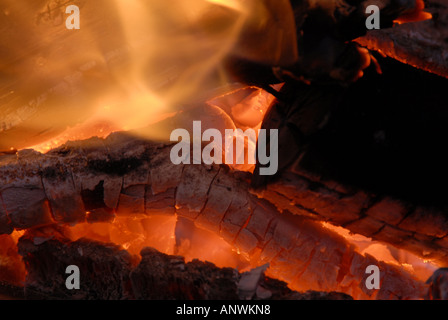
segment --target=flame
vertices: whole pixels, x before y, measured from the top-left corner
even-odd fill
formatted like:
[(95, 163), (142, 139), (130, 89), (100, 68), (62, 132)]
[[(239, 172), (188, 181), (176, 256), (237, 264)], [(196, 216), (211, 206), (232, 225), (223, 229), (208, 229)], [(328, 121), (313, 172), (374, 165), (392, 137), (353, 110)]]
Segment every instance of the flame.
[[(292, 13), (288, 0), (277, 1), (274, 6), (270, 0), (249, 0), (245, 1), (225, 0), (194, 0), (186, 2), (182, 0), (165, 1), (115, 0), (125, 39), (131, 47), (129, 57), (131, 66), (124, 75), (122, 71), (116, 77), (121, 86), (128, 95), (118, 103), (115, 95), (104, 98), (116, 114), (111, 120), (119, 123), (118, 127), (133, 129), (146, 126), (154, 118), (182, 110), (193, 108), (228, 91), (229, 81), (223, 62), (229, 56), (238, 56), (253, 61), (270, 64), (288, 64), (297, 59), (295, 31), (294, 26), (289, 33), (285, 32), (285, 26), (275, 18), (283, 12), (282, 20), (288, 21), (288, 28), (294, 25)], [(150, 138), (167, 139), (172, 128), (159, 128), (153, 131), (145, 131), (144, 136)], [(247, 34), (258, 39), (265, 39), (246, 48)]]
[[(115, 130), (132, 129), (149, 126), (156, 120), (180, 110), (193, 108), (206, 101), (228, 91), (229, 81), (223, 63), (228, 56), (236, 56), (253, 61), (274, 65), (289, 65), (297, 59), (296, 39), (293, 14), (289, 1), (249, 0), (244, 1), (226, 0), (150, 0), (103, 0), (83, 2), (81, 30), (66, 30), (60, 17), (64, 15), (62, 6), (45, 6), (30, 3), (26, 6), (18, 6), (13, 0), (3, 0), (0, 5), (8, 19), (20, 19), (20, 30), (4, 21), (5, 25), (22, 38), (21, 45), (10, 43), (9, 38), (0, 39), (0, 44), (9, 50), (7, 55), (16, 56), (16, 60), (6, 60), (2, 70), (11, 84), (9, 93), (0, 96), (0, 102), (6, 106), (0, 114), (0, 149), (5, 150), (11, 148), (20, 149), (40, 144), (60, 134), (69, 127), (75, 126), (98, 114), (107, 114), (107, 125)], [(24, 48), (38, 46), (30, 55), (23, 55)], [(148, 138), (160, 138), (160, 132), (147, 132)], [(170, 134), (165, 131), (163, 138), (168, 139)], [(252, 39), (266, 39), (259, 42)], [(36, 23), (36, 13), (40, 18)]]
[[(243, 87), (208, 100), (204, 110), (208, 112), (196, 112), (188, 116), (183, 113), (170, 113), (153, 119), (155, 130), (149, 131), (155, 134), (161, 127), (160, 136), (167, 130), (174, 130), (171, 119), (180, 118), (177, 124), (182, 123), (186, 126), (191, 126), (192, 120), (201, 120), (203, 131), (209, 128), (215, 128), (221, 131), (224, 138), (226, 129), (243, 129), (254, 129), (256, 134), (261, 127), (262, 121), (266, 113), (275, 101), (275, 97), (263, 89), (252, 87)], [(83, 123), (67, 129), (59, 135), (50, 140), (30, 147), (35, 150), (43, 153), (60, 146), (68, 141), (83, 140), (93, 137), (105, 138), (111, 133), (117, 131), (126, 131), (127, 127), (121, 128), (116, 126), (113, 121), (115, 114), (110, 107), (106, 107)], [(257, 137), (248, 137), (236, 130), (233, 144), (234, 158), (224, 162), (234, 169), (242, 171), (253, 172), (255, 166), (249, 158), (249, 154), (255, 155)], [(237, 144), (244, 144), (244, 149), (236, 148)], [(276, 90), (281, 89), (282, 84), (273, 86)], [(226, 152), (224, 140), (223, 142), (223, 156)], [(164, 124), (164, 119), (168, 122), (171, 126)], [(164, 137), (158, 136), (157, 137), (164, 141)]]

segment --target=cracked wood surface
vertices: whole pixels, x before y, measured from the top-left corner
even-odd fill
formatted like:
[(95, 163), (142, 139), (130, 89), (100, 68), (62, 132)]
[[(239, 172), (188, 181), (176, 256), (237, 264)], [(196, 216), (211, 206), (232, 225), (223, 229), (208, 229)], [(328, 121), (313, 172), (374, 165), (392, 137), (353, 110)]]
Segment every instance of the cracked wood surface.
[(265, 190), (259, 192), (259, 196), (275, 204), (280, 211), (285, 210), (297, 215), (306, 216), (321, 221), (327, 221), (335, 225), (344, 227), (354, 233), (361, 234), (376, 240), (388, 243), (402, 249), (412, 252), (425, 259), (433, 259), (445, 265), (448, 261), (448, 220), (442, 209), (419, 206), (399, 199), (387, 196), (379, 197), (372, 193), (356, 190), (352, 190), (334, 181), (324, 181), (320, 177), (302, 170), (290, 171), (284, 174), (275, 182), (269, 184)]
[[(352, 299), (347, 295), (334, 292), (326, 293), (313, 291), (301, 293), (290, 290), (284, 282), (265, 277), (264, 273), (247, 280), (256, 270), (243, 273), (231, 268), (219, 268), (211, 263), (197, 260), (186, 263), (183, 257), (164, 254), (148, 247), (141, 250), (141, 260), (136, 259), (118, 245), (82, 239), (73, 242), (61, 235), (36, 243), (34, 235), (28, 235), (20, 239), (19, 244), (20, 251), (28, 266), (27, 280), (23, 289), (5, 287), (0, 281), (0, 292), (3, 288), (7, 293), (11, 291), (17, 296), (28, 299), (118, 300), (245, 300), (249, 299), (260, 300), (270, 299), (281, 300)], [(78, 290), (66, 290), (66, 279), (60, 276), (68, 264), (77, 263), (83, 278), (83, 286)], [(98, 270), (101, 270), (101, 277), (98, 277)], [(51, 261), (51, 263), (41, 263), (44, 261)]]
[(364, 36), (355, 40), (360, 44), (372, 50), (379, 50), (386, 55), (403, 62), (444, 77), (448, 77), (448, 65), (447, 61), (448, 53), (448, 45), (447, 41), (448, 37), (448, 6), (445, 0), (425, 0), (426, 10), (434, 17), (430, 20), (402, 24), (391, 28), (371, 31)]
[[(117, 132), (104, 140), (98, 138), (77, 142), (71, 142), (46, 154), (42, 154), (29, 150), (23, 150), (14, 155), (0, 156), (0, 193), (1, 197), (0, 216), (0, 229), (3, 234), (13, 230), (53, 224), (76, 224), (84, 221), (95, 222), (111, 220), (115, 215), (152, 214), (175, 214), (194, 220), (196, 225), (215, 232), (246, 255), (262, 263), (270, 262), (271, 270), (279, 279), (289, 282), (297, 290), (341, 291), (357, 298), (416, 298), (424, 296), (424, 284), (413, 277), (403, 269), (378, 261), (369, 255), (363, 256), (341, 236), (322, 227), (318, 220), (325, 220), (329, 217), (340, 224), (347, 219), (353, 222), (363, 209), (369, 195), (362, 194), (346, 195), (323, 184), (318, 194), (307, 189), (304, 177), (296, 176), (294, 180), (286, 179), (284, 183), (271, 185), (262, 199), (251, 193), (249, 186), (250, 174), (232, 171), (227, 166), (175, 165), (170, 161), (170, 145), (143, 141)], [(365, 288), (366, 267), (372, 264), (380, 266), (383, 285), (380, 290), (369, 290)], [(307, 208), (309, 203), (300, 201), (301, 195), (314, 201), (311, 208)], [(272, 202), (285, 212), (280, 213)], [(277, 198), (271, 197), (269, 193), (275, 192)], [(395, 233), (388, 235), (396, 241)]]

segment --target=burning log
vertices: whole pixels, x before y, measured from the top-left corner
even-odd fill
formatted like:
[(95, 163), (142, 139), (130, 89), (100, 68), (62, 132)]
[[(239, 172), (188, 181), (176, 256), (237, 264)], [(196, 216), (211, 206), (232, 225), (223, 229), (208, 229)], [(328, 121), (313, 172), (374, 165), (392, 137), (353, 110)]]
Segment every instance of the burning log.
[[(438, 145), (445, 143), (448, 133), (443, 129), (448, 116), (444, 103), (444, 89), (447, 84), (445, 79), (388, 59), (379, 59), (385, 70), (382, 75), (369, 74), (345, 91), (331, 86), (311, 86), (287, 83), (280, 92), (285, 99), (275, 103), (266, 115), (262, 127), (266, 129), (279, 128), (279, 174), (275, 177), (265, 177), (255, 174), (252, 179), (252, 184), (259, 192), (260, 197), (268, 200), (282, 210), (347, 228), (353, 232), (408, 250), (425, 259), (433, 259), (445, 265), (448, 261), (448, 248), (445, 244), (448, 236), (448, 217), (446, 213), (445, 193), (446, 189), (439, 181), (448, 175), (446, 168), (446, 159)], [(417, 90), (427, 84), (430, 92)], [(414, 85), (416, 89), (409, 96), (409, 88)], [(389, 101), (397, 101), (390, 107)]]
[[(31, 229), (52, 225), (73, 225), (84, 222), (112, 222), (116, 216), (125, 217), (151, 216), (156, 214), (173, 215), (193, 221), (196, 226), (213, 231), (235, 247), (255, 265), (270, 263), (269, 273), (287, 282), (294, 288), (345, 292), (357, 298), (410, 298), (423, 297), (425, 285), (405, 270), (360, 253), (343, 237), (323, 227), (321, 222), (325, 221), (417, 253), (421, 256), (447, 263), (447, 221), (438, 208), (429, 212), (425, 206), (416, 206), (389, 196), (380, 196), (321, 178), (297, 165), (282, 175), (280, 181), (268, 184), (266, 190), (257, 192), (258, 197), (250, 192), (249, 182), (253, 176), (230, 170), (227, 166), (183, 165), (175, 166), (169, 161), (170, 145), (147, 142), (121, 134), (113, 134), (109, 138), (69, 143), (44, 155), (31, 150), (5, 152), (0, 158), (0, 233), (9, 234), (14, 230)], [(238, 58), (268, 64), (275, 58), (284, 58), (283, 63), (274, 62), (284, 70), (267, 66), (270, 76), (262, 86), (275, 79), (291, 78), (286, 88), (297, 80), (338, 81), (345, 83), (358, 78), (366, 66), (368, 52), (345, 42), (353, 33), (344, 33), (353, 22), (363, 28), (355, 28), (354, 33), (364, 32), (365, 13), (349, 10), (337, 0), (337, 15), (322, 2), (315, 8), (309, 8), (306, 1), (303, 7), (298, 2), (285, 0), (280, 7), (269, 1), (257, 2), (263, 7), (281, 10), (269, 12), (270, 23), (294, 7), (295, 22), (306, 35), (299, 40), (304, 52), (296, 52), (292, 15), (277, 27), (286, 29), (288, 36), (281, 44), (282, 57), (274, 50), (268, 55), (259, 55), (258, 46), (250, 48), (221, 48), (222, 42), (218, 43), (218, 56), (204, 65), (215, 66), (224, 59), (221, 53), (225, 51)], [(146, 275), (147, 265), (130, 272), (130, 259), (103, 245), (97, 254), (107, 256), (119, 255), (124, 259), (113, 266), (123, 278), (110, 277), (117, 286), (101, 294), (106, 297), (126, 298), (126, 285), (135, 277), (151, 282), (156, 281)], [(300, 129), (296, 132), (301, 140), (317, 132), (313, 129), (325, 126), (327, 110), (306, 108), (290, 115)], [(13, 106), (5, 111), (10, 117), (1, 125), (5, 131), (12, 130), (22, 121), (20, 112), (32, 117), (41, 101), (24, 102), (24, 108), (10, 112), (17, 105), (10, 89), (2, 98)], [(381, 290), (367, 289), (365, 285), (367, 266), (378, 265), (381, 271)], [(48, 94), (65, 96), (61, 101), (73, 100), (69, 90), (79, 88), (80, 83), (75, 81), (60, 92), (54, 88), (39, 98), (45, 101)], [(25, 257), (30, 253), (42, 254), (36, 244), (23, 239), (21, 243)], [(76, 74), (96, 83), (92, 64), (87, 64)], [(49, 245), (57, 251), (71, 250), (71, 242), (45, 240)], [(47, 270), (39, 270), (38, 263), (28, 260), (38, 274), (28, 282), (38, 281), (42, 287)], [(201, 292), (184, 292), (181, 287), (179, 293), (166, 292), (167, 298), (172, 294), (209, 298)], [(267, 51), (278, 42), (275, 36), (264, 42), (254, 41)], [(197, 88), (189, 89), (174, 102), (186, 103)], [(328, 102), (340, 87), (320, 92)], [(140, 299), (151, 295), (142, 288), (133, 288)], [(118, 86), (109, 83), (103, 88), (102, 84), (92, 90), (101, 92)], [(393, 17), (403, 10), (392, 0)], [(283, 135), (282, 142), (289, 152), (290, 136)], [(269, 26), (258, 29), (258, 34), (269, 30), (275, 34), (278, 30)], [(329, 43), (330, 53), (320, 51), (321, 43)], [(248, 75), (243, 69), (248, 83), (253, 78), (260, 80), (257, 73)], [(281, 161), (294, 162), (296, 153), (291, 153)], [(74, 242), (83, 250), (97, 245)], [(84, 96), (91, 103), (95, 100), (88, 90)], [(177, 29), (164, 22), (169, 34)], [(153, 257), (146, 259), (146, 250), (142, 261), (150, 265)], [(304, 91), (317, 91), (323, 88), (311, 86)], [(164, 9), (163, 2), (158, 2), (153, 9)], [(211, 70), (200, 70), (206, 80)], [(6, 138), (2, 148), (9, 148), (10, 140)], [(333, 15), (350, 21), (333, 21)], [(102, 283), (92, 283), (100, 293)], [(142, 117), (147, 106), (135, 113)], [(111, 7), (111, 13), (119, 15), (115, 7)], [(201, 83), (205, 79), (195, 79), (191, 83)], [(204, 28), (206, 34), (217, 28)], [(307, 101), (313, 95), (298, 97)], [(128, 20), (135, 13), (132, 9), (127, 16)], [(292, 67), (290, 59), (300, 61)], [(228, 13), (226, 8), (212, 9)], [(187, 72), (191, 62), (186, 58)], [(348, 19), (354, 11), (355, 20)], [(127, 56), (125, 50), (117, 56)], [(181, 30), (190, 30), (182, 24)], [(189, 51), (189, 57), (198, 55)], [(21, 134), (19, 146), (24, 143)], [(233, 45), (235, 37), (228, 41)], [(316, 52), (322, 53), (316, 60)], [(188, 274), (194, 276), (193, 268)], [(93, 253), (92, 260), (98, 261)], [(209, 21), (199, 21), (208, 25)]]
[(391, 244), (397, 247), (408, 250), (424, 258), (439, 261), (445, 265), (448, 261), (448, 248), (444, 245), (448, 226), (448, 219), (442, 210), (419, 207), (414, 207), (409, 203), (392, 197), (376, 198), (374, 194), (366, 193), (362, 191), (351, 191), (338, 183), (333, 181), (323, 181), (315, 175), (307, 175), (305, 171), (300, 171), (295, 173), (290, 172), (284, 175), (276, 182), (269, 185), (266, 190), (260, 192), (260, 197), (266, 199), (275, 204), (279, 210), (286, 210), (295, 214), (322, 221), (328, 221), (333, 224), (341, 226), (355, 233), (364, 235), (373, 239)]
[(448, 8), (445, 1), (441, 0), (426, 0), (426, 10), (432, 14), (432, 19), (430, 20), (402, 24), (389, 29), (373, 30), (366, 35), (356, 40), (359, 44), (373, 50), (377, 50), (388, 56), (421, 69), (437, 74), (444, 77), (448, 77), (448, 66), (446, 62), (446, 58), (448, 51), (447, 43), (445, 40), (448, 36), (447, 28), (448, 22)]
[[(109, 221), (116, 215), (131, 215), (175, 214), (193, 220), (196, 225), (219, 234), (222, 238), (231, 243), (256, 264), (270, 263), (270, 274), (289, 283), (297, 290), (338, 291), (347, 293), (356, 298), (414, 298), (423, 296), (425, 286), (404, 270), (358, 253), (344, 238), (324, 228), (317, 221), (285, 212), (281, 215), (272, 204), (251, 194), (249, 190), (249, 175), (231, 171), (225, 166), (187, 165), (174, 165), (170, 160), (170, 145), (148, 142), (122, 134), (112, 134), (106, 140), (95, 138), (80, 142), (71, 142), (44, 155), (30, 150), (21, 151), (16, 155), (5, 155), (0, 158), (1, 196), (0, 216), (2, 220), (1, 228), (3, 233), (16, 229), (24, 229), (53, 224), (74, 224), (86, 221), (92, 222)], [(381, 270), (381, 288), (377, 290), (368, 290), (365, 285), (366, 275), (365, 271), (368, 265), (377, 265)], [(331, 202), (336, 206), (350, 203), (351, 197)], [(281, 202), (268, 197), (281, 206)]]
[[(116, 245), (81, 239), (74, 242), (60, 235), (55, 237), (53, 233), (49, 238), (39, 241), (37, 235), (29, 234), (19, 240), (19, 249), (28, 267), (27, 279), (24, 293), (26, 299), (48, 299), (119, 300), (126, 299), (149, 300), (155, 299), (182, 300), (239, 300), (242, 282), (249, 273), (240, 274), (233, 268), (219, 268), (211, 263), (195, 260), (186, 264), (183, 257), (163, 254), (152, 248), (144, 248), (141, 253), (141, 260)], [(247, 298), (259, 300), (264, 299), (283, 300), (350, 299), (349, 296), (339, 293), (320, 293), (311, 291), (304, 293), (291, 291), (284, 282), (265, 277), (263, 273), (255, 281), (256, 290)], [(65, 273), (67, 265), (76, 265), (82, 278), (82, 285), (79, 290), (67, 291)]]

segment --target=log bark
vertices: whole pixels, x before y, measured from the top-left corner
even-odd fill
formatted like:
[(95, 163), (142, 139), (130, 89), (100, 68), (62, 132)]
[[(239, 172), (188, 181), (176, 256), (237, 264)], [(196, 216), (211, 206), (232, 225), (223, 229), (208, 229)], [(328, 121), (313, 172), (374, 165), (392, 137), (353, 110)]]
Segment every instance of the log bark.
[[(316, 221), (310, 220), (308, 210), (290, 210), (295, 214), (305, 212), (302, 216), (279, 211), (267, 200), (258, 198), (250, 192), (249, 183), (250, 175), (230, 170), (225, 166), (189, 165), (173, 165), (169, 157), (171, 146), (142, 140), (118, 133), (110, 135), (106, 140), (94, 138), (86, 141), (69, 143), (46, 154), (26, 150), (14, 155), (0, 156), (1, 198), (0, 215), (2, 232), (56, 224), (73, 224), (85, 221), (107, 221), (115, 215), (150, 214), (175, 214), (193, 220), (197, 226), (213, 231), (260, 264), (270, 263), (270, 272), (279, 279), (287, 282), (297, 290), (338, 291), (346, 293), (356, 298), (414, 298), (423, 296), (424, 285), (402, 269), (360, 254), (344, 238), (324, 228)], [(381, 268), (382, 286), (380, 290), (369, 290), (365, 287), (366, 267), (372, 264), (377, 265)], [(335, 215), (337, 210), (350, 205), (352, 198), (331, 200), (336, 209), (329, 211)], [(297, 190), (289, 190), (288, 194), (291, 198), (297, 194)], [(267, 197), (281, 208), (281, 201)], [(322, 216), (327, 215), (328, 208), (323, 207)]]
[(448, 36), (448, 7), (445, 1), (441, 0), (427, 0), (425, 11), (430, 12), (433, 16), (431, 20), (401, 24), (392, 28), (370, 31), (367, 35), (356, 40), (360, 44), (372, 50), (377, 50), (390, 57), (399, 61), (436, 74), (444, 77), (448, 77), (448, 65), (447, 61), (448, 47), (446, 40)]

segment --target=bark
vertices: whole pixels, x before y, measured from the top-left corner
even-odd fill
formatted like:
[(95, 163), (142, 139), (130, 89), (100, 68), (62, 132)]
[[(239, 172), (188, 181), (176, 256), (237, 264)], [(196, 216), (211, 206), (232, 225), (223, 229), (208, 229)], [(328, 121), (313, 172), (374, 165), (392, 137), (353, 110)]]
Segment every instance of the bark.
[[(172, 146), (144, 141), (122, 134), (113, 134), (104, 140), (95, 138), (85, 141), (69, 143), (44, 155), (28, 150), (22, 151), (15, 155), (7, 155), (0, 158), (1, 212), (2, 232), (54, 224), (75, 224), (86, 220), (90, 222), (107, 221), (116, 215), (148, 214), (175, 214), (193, 220), (197, 226), (213, 231), (232, 244), (256, 263), (270, 263), (270, 272), (279, 279), (286, 281), (297, 290), (340, 291), (358, 298), (414, 298), (423, 296), (424, 285), (400, 268), (378, 261), (369, 256), (362, 256), (342, 237), (322, 227), (320, 223), (302, 215), (292, 215), (304, 212), (309, 216), (309, 212), (305, 210), (279, 213), (272, 204), (251, 194), (249, 186), (250, 175), (229, 170), (226, 166), (184, 165), (173, 165), (169, 156)], [(365, 287), (366, 267), (372, 264), (377, 265), (381, 268), (382, 286), (380, 290), (369, 290)], [(365, 198), (348, 197), (332, 201), (333, 209), (322, 207), (322, 216), (330, 214), (337, 215), (337, 211), (354, 203), (362, 203)], [(297, 190), (291, 190), (286, 193), (291, 197), (297, 194)], [(281, 201), (267, 197), (281, 208)]]
[(448, 66), (447, 62), (448, 46), (446, 39), (448, 36), (448, 7), (445, 1), (441, 0), (426, 0), (426, 11), (429, 12), (434, 16), (431, 20), (402, 24), (389, 29), (385, 29), (370, 31), (367, 35), (356, 40), (360, 44), (367, 47), (372, 50), (377, 50), (399, 61), (436, 74), (444, 77), (448, 77)]

